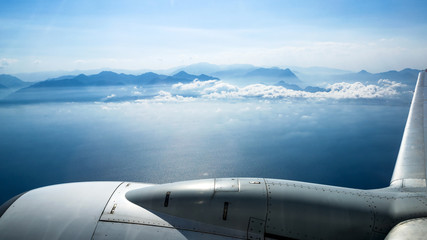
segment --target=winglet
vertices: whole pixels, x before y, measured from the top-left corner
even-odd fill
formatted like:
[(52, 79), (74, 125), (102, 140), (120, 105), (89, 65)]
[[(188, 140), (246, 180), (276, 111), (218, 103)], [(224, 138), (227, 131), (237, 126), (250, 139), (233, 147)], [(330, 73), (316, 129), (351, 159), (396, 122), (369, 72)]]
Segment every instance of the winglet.
[(425, 137), (426, 127), (424, 123), (424, 108), (427, 104), (424, 104), (426, 100), (424, 96), (426, 70), (419, 73), (418, 78), (409, 113), (404, 132), (403, 137), (394, 170), (390, 185), (392, 187), (402, 188), (413, 187), (426, 187), (426, 152)]

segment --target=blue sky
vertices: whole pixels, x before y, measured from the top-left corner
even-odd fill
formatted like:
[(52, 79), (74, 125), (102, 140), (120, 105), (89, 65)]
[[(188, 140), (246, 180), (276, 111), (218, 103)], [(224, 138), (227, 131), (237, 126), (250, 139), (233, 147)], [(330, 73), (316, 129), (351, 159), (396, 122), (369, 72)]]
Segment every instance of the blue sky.
[(201, 62), (220, 64), (246, 63), (262, 66), (299, 66), (303, 67), (318, 66), (337, 68), (357, 71), (363, 69), (374, 72), (407, 68), (425, 68), (427, 63), (427, 4), (423, 1), (236, 1), (182, 1), (178, 0), (164, 1), (87, 1), (79, 0), (47, 1), (40, 0), (28, 1), (0, 1), (0, 73), (12, 73), (63, 70), (110, 68), (135, 70), (142, 69), (161, 69)]

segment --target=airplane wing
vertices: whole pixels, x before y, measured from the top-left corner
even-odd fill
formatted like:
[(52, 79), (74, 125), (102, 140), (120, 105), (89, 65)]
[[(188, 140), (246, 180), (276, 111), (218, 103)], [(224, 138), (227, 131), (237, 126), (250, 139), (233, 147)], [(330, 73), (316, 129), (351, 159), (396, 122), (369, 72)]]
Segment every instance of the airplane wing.
[(427, 109), (425, 104), (426, 98), (424, 95), (425, 83), (425, 70), (419, 73), (418, 79), (405, 129), (398, 156), (391, 181), (391, 187), (426, 187), (426, 155), (425, 151), (426, 147), (426, 143), (424, 137), (426, 134), (426, 127), (424, 113)]
[[(426, 134), (427, 119), (425, 117), (424, 112), (427, 112), (426, 96), (424, 94), (426, 87), (425, 79), (427, 70), (419, 73), (418, 79), (405, 129), (404, 134), (398, 156), (392, 178), (390, 186), (396, 188), (421, 188), (421, 191), (426, 191), (426, 151), (427, 143), (425, 138)], [(427, 235), (427, 218), (417, 218), (404, 221), (394, 227), (387, 236), (387, 240), (418, 239), (424, 239)]]

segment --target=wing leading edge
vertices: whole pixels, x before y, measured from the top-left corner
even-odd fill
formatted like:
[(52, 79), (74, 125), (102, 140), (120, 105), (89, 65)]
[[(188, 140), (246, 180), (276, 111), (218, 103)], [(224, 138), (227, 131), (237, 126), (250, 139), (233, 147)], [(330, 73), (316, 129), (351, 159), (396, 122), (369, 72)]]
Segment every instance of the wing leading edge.
[(424, 89), (426, 88), (425, 83), (425, 70), (419, 73), (418, 78), (409, 113), (404, 132), (399, 152), (392, 177), (390, 186), (399, 188), (426, 187), (426, 150), (425, 139), (426, 127), (424, 115), (425, 108), (427, 104), (425, 104)]

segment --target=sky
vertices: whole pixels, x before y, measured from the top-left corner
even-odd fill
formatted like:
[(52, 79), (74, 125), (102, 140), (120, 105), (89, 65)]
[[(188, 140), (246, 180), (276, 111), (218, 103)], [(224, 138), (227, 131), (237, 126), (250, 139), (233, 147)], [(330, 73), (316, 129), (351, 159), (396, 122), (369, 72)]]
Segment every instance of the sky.
[(105, 68), (133, 70), (146, 69), (163, 69), (203, 62), (218, 64), (250, 64), (267, 67), (276, 66), (280, 67), (297, 66), (301, 67), (320, 66), (355, 71), (364, 69), (373, 72), (411, 68), (424, 69), (427, 65), (427, 4), (423, 1), (368, 1), (360, 0), (340, 1), (336, 0), (314, 1), (278, 1), (271, 0), (261, 1), (239, 0), (196, 1), (173, 0), (143, 1), (138, 0), (106, 1), (65, 0), (59, 1), (39, 0), (27, 1), (0, 1), (0, 73), (13, 73), (84, 70)]

